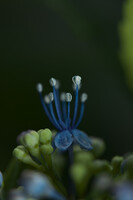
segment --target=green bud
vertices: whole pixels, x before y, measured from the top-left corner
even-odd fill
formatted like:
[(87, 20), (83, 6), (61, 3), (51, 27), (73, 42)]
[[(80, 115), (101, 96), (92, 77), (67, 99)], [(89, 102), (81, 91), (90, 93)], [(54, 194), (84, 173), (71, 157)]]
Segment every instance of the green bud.
[(111, 171), (112, 168), (111, 167), (108, 161), (104, 160), (95, 160), (93, 163), (93, 170), (94, 174), (95, 174), (107, 171)]
[(44, 156), (46, 155), (50, 155), (53, 151), (53, 146), (52, 148), (51, 144), (45, 144), (40, 146), (40, 150)]
[(86, 167), (86, 166), (81, 163), (77, 163), (73, 164), (70, 170), (70, 173), (73, 180), (75, 184), (76, 188), (77, 191), (79, 196), (82, 196), (86, 190), (87, 186), (92, 174), (91, 172), (91, 168)]
[(31, 166), (38, 167), (38, 166), (32, 159), (24, 147), (24, 146), (21, 145), (17, 147), (13, 150), (13, 155), (20, 161), (26, 164), (33, 165)]
[(86, 168), (84, 165), (80, 164), (74, 164), (71, 168), (71, 173), (73, 180), (74, 178), (75, 183), (80, 184), (86, 177), (87, 173), (88, 169), (87, 171)]
[(103, 140), (99, 138), (92, 137), (91, 139), (93, 148), (91, 152), (93, 153), (95, 157), (99, 157), (100, 156), (104, 153), (105, 149), (105, 144)]
[(119, 156), (116, 156), (112, 159), (111, 164), (113, 168), (112, 171), (113, 175), (118, 175), (120, 172), (120, 167), (123, 160), (123, 157)]
[(37, 132), (35, 131), (30, 131), (29, 133), (25, 134), (23, 138), (24, 144), (24, 145), (32, 148), (37, 145), (39, 144), (39, 136)]
[(44, 164), (48, 163), (47, 164), (50, 170), (51, 168), (52, 170), (52, 161), (51, 154), (53, 151), (53, 146), (52, 148), (51, 144), (45, 144), (40, 146), (40, 150), (42, 154), (42, 155), (44, 158), (46, 163)]
[(31, 131), (25, 135), (23, 139), (23, 141), (24, 145), (29, 152), (34, 156), (38, 158), (40, 157), (39, 146), (39, 137), (38, 133), (34, 131)]
[(42, 129), (38, 131), (40, 144), (43, 144), (41, 145), (46, 144), (47, 144), (51, 143), (52, 137), (52, 132), (48, 129)]
[(92, 161), (93, 160), (93, 156), (92, 153), (83, 151), (81, 151), (75, 155), (75, 161), (76, 163), (80, 163), (84, 164), (88, 166)]
[(127, 157), (125, 165), (127, 166), (125, 166), (128, 173), (128, 178), (133, 180), (133, 155), (132, 154)]

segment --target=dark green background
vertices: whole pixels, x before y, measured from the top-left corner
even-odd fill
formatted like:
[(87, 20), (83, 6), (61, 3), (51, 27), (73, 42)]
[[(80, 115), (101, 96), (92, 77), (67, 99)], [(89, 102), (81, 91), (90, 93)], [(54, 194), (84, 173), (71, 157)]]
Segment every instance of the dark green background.
[(82, 75), (82, 91), (87, 92), (89, 97), (86, 104), (85, 117), (80, 127), (90, 135), (101, 137), (105, 139), (107, 147), (105, 156), (109, 158), (116, 154), (120, 155), (126, 152), (133, 150), (133, 103), (132, 94), (126, 85), (121, 63), (119, 59), (120, 44), (118, 32), (118, 27), (119, 23), (122, 19), (122, 5), (123, 1), (117, 0), (87, 0), (59, 0), (55, 1), (51, 0), (47, 1), (33, 0), (21, 1), (23, 0), (1, 0), (0, 3), (0, 94), (0, 168), (3, 170), (11, 157), (13, 148), (16, 146), (16, 137), (22, 130), (33, 129), (37, 130), (45, 127), (53, 128), (47, 120), (42, 108), (35, 88), (37, 82), (42, 82), (46, 93), (51, 90), (48, 80), (51, 76), (60, 79), (62, 84), (62, 90), (71, 91), (71, 77), (76, 74)]

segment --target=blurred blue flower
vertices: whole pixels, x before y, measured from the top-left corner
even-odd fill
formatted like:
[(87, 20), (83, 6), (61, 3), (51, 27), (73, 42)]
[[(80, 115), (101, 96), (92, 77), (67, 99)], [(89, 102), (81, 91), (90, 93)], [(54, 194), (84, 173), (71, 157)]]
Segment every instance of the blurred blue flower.
[(121, 183), (116, 187), (115, 194), (116, 200), (133, 200), (133, 184), (129, 182), (123, 182), (125, 183)]
[(22, 173), (21, 181), (21, 185), (22, 185), (26, 194), (33, 198), (37, 198), (38, 199), (43, 198), (57, 200), (65, 200), (65, 198), (57, 192), (51, 184), (47, 177), (45, 175), (38, 172), (32, 171), (27, 170)]
[[(92, 148), (91, 140), (89, 138), (84, 132), (77, 129), (83, 117), (84, 112), (85, 102), (87, 99), (87, 94), (83, 93), (81, 96), (81, 105), (79, 117), (77, 121), (76, 122), (78, 112), (79, 90), (81, 86), (81, 77), (79, 76), (75, 76), (71, 78), (73, 82), (73, 87), (75, 91), (75, 100), (74, 111), (72, 120), (71, 121), (70, 112), (70, 104), (72, 100), (72, 95), (69, 93), (62, 93), (60, 97), (59, 94), (59, 81), (53, 78), (50, 79), (50, 83), (53, 88), (53, 93), (50, 93), (43, 98), (42, 91), (43, 91), (43, 87), (41, 83), (40, 82), (37, 86), (37, 90), (40, 96), (40, 99), (45, 112), (47, 116), (51, 122), (59, 132), (58, 132), (54, 138), (53, 142), (53, 146), (55, 149), (57, 148), (62, 151), (64, 151), (68, 149), (73, 143), (75, 143), (79, 144), (81, 148), (88, 150), (91, 150)], [(57, 118), (55, 114), (53, 104), (53, 100), (54, 102), (57, 115)]]
[(2, 187), (3, 183), (3, 176), (0, 170), (0, 189)]

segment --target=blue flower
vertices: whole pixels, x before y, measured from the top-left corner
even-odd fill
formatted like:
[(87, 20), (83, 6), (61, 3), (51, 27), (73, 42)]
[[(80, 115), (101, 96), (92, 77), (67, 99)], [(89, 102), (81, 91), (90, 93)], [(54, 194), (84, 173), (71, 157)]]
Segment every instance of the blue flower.
[(3, 184), (3, 176), (0, 170), (0, 188), (2, 188)]
[[(75, 143), (79, 144), (81, 148), (87, 150), (91, 150), (92, 148), (91, 140), (89, 138), (86, 133), (77, 129), (83, 117), (84, 112), (85, 102), (87, 99), (87, 94), (85, 93), (84, 92), (81, 96), (81, 105), (79, 117), (77, 120), (79, 96), (79, 91), (81, 84), (81, 77), (79, 76), (74, 76), (73, 78), (72, 76), (73, 85), (75, 92), (75, 100), (74, 111), (72, 119), (71, 120), (70, 113), (70, 104), (72, 100), (72, 95), (69, 93), (62, 93), (60, 97), (59, 96), (59, 83), (56, 79), (52, 78), (50, 79), (50, 83), (53, 88), (53, 94), (52, 92), (47, 95), (43, 98), (42, 91), (43, 91), (43, 87), (41, 83), (40, 82), (37, 86), (37, 90), (39, 94), (42, 105), (45, 112), (47, 116), (51, 122), (58, 131), (58, 132), (54, 138), (53, 142), (53, 146), (58, 149), (62, 151), (64, 151), (68, 149), (74, 142), (75, 145)], [(53, 102), (54, 100), (55, 108), (53, 107)], [(55, 109), (56, 111), (57, 115), (55, 115)]]
[(56, 191), (48, 179), (47, 176), (41, 173), (35, 171), (27, 170), (22, 173), (22, 174), (20, 182), (23, 187), (25, 194), (33, 198), (40, 199), (46, 199), (61, 200), (65, 200), (65, 198), (60, 194)]
[(133, 200), (133, 184), (130, 182), (124, 182), (122, 183), (118, 183), (120, 184), (116, 187), (115, 191), (115, 194), (116, 200)]

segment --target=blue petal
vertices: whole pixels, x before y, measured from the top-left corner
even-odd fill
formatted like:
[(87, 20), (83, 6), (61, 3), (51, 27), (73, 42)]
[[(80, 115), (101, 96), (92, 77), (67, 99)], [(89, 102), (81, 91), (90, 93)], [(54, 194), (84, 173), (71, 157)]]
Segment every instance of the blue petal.
[(93, 148), (91, 142), (91, 141), (87, 135), (88, 134), (86, 134), (83, 132), (77, 129), (74, 129), (71, 131), (74, 137), (74, 138), (78, 144), (79, 144), (81, 148), (88, 150), (92, 150)]
[(55, 145), (59, 150), (63, 151), (67, 150), (70, 145), (71, 145), (73, 141), (72, 135), (68, 130), (64, 130), (66, 131), (63, 131), (59, 133), (55, 136)]

